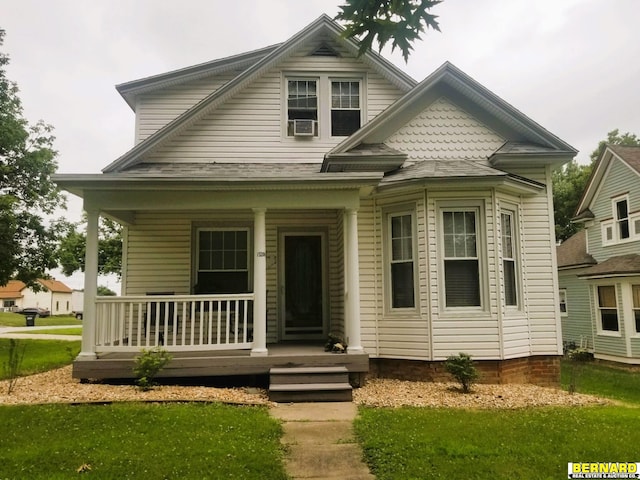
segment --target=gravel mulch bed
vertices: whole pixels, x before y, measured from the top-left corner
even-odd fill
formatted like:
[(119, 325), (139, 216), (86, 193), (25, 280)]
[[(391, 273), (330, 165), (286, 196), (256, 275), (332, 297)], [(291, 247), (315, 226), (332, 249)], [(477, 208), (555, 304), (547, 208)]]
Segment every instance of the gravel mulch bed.
[[(561, 390), (520, 384), (499, 385), (477, 384), (471, 394), (460, 394), (455, 384), (403, 381), (388, 379), (372, 379), (362, 388), (354, 390), (354, 403), (362, 405), (388, 407), (411, 406), (469, 408), (497, 408), (508, 409), (543, 406), (576, 406), (612, 403), (601, 398), (580, 394), (571, 395)], [(13, 393), (6, 395), (8, 381), (0, 381), (0, 405), (59, 403), (79, 403), (133, 401), (215, 401), (228, 403), (270, 405), (266, 390), (250, 388), (227, 388), (192, 386), (160, 386), (144, 393), (134, 386), (96, 383), (81, 383), (71, 375), (71, 365), (63, 368), (19, 379)]]

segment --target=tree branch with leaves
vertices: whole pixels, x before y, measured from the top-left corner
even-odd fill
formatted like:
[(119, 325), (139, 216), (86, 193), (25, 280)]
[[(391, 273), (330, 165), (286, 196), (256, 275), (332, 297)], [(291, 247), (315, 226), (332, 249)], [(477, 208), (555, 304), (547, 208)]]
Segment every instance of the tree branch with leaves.
[(423, 33), (429, 28), (440, 31), (436, 15), (430, 14), (429, 10), (439, 4), (443, 0), (346, 0), (346, 4), (339, 6), (340, 10), (335, 19), (345, 22), (344, 38), (354, 38), (360, 40), (359, 53), (360, 57), (373, 47), (374, 40), (378, 43), (380, 52), (390, 41), (393, 52), (397, 47), (401, 52), (406, 63), (415, 41), (420, 40)]

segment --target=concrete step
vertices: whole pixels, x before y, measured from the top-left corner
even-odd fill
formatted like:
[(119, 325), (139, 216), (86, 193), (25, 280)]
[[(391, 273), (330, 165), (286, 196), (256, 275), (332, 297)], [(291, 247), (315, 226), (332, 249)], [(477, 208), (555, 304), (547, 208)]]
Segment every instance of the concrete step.
[(346, 367), (341, 366), (321, 367), (274, 368), (270, 369), (270, 379), (269, 396), (270, 400), (278, 402), (301, 402), (352, 401), (352, 388), (349, 382), (349, 373)]
[(310, 367), (288, 368), (272, 368), (270, 371), (270, 384), (291, 384), (314, 383), (349, 383), (349, 373), (346, 367), (339, 366), (337, 367)]
[(352, 388), (350, 384), (346, 383), (306, 383), (302, 384), (291, 384), (271, 385), (269, 389), (269, 400), (277, 402), (343, 402), (348, 402), (352, 401)]

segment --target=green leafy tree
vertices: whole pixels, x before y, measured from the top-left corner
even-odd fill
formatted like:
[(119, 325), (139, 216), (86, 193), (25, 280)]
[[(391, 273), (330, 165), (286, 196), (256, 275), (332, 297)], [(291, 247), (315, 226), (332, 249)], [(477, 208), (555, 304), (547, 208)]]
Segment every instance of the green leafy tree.
[[(32, 126), (23, 116), (23, 109), (17, 84), (7, 78), (5, 68), (9, 61), (9, 55), (0, 52), (0, 259), (0, 285), (5, 285), (14, 277), (36, 288), (36, 278), (46, 277), (46, 271), (57, 266), (55, 255), (57, 243), (56, 231), (46, 225), (43, 216), (52, 214), (54, 210), (64, 204), (64, 198), (50, 178), (57, 168), (56, 155), (53, 145), (52, 127), (40, 121)], [(0, 28), (0, 47), (4, 42), (5, 31)]]
[(97, 295), (100, 296), (115, 296), (118, 294), (117, 293), (105, 286), (97, 286)]
[(391, 42), (392, 50), (400, 49), (406, 63), (412, 48), (412, 42), (421, 39), (420, 35), (429, 27), (440, 32), (437, 16), (427, 12), (443, 0), (346, 0), (346, 4), (339, 6), (341, 10), (335, 18), (346, 23), (344, 37), (360, 39), (359, 56), (373, 47), (373, 42), (377, 41), (380, 51), (387, 43)]
[(575, 216), (577, 208), (591, 174), (594, 164), (603, 153), (607, 145), (640, 146), (640, 138), (628, 132), (621, 135), (618, 128), (607, 133), (607, 138), (599, 142), (598, 146), (590, 155), (591, 161), (590, 165), (580, 165), (575, 160), (554, 172), (552, 176), (556, 239), (564, 241), (583, 228), (581, 224), (571, 223), (571, 219)]
[[(98, 274), (112, 274), (121, 275), (122, 267), (122, 241), (121, 226), (108, 218), (101, 217), (99, 225), (98, 256)], [(58, 227), (63, 233), (57, 253), (60, 265), (64, 274), (69, 276), (78, 271), (85, 271), (86, 233), (78, 230), (83, 225), (64, 221), (58, 223)]]

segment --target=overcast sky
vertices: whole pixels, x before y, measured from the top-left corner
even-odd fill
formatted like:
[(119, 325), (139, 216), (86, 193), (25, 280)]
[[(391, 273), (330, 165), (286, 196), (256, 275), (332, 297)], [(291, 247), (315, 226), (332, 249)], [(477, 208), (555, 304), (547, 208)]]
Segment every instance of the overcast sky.
[[(7, 75), (19, 86), (26, 117), (31, 123), (41, 119), (54, 126), (60, 173), (96, 173), (133, 146), (134, 114), (113, 87), (117, 84), (282, 42), (324, 13), (334, 17), (342, 0), (108, 0), (0, 0), (0, 27), (7, 31), (2, 51), (11, 55)], [(587, 162), (590, 154), (611, 129), (640, 134), (640, 0), (446, 0), (431, 11), (438, 15), (442, 32), (427, 31), (405, 65), (399, 53), (383, 55), (419, 81), (447, 60), (541, 125), (579, 150), (578, 161)], [(79, 218), (80, 202), (71, 201), (70, 218)]]

